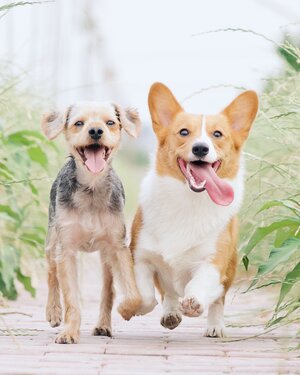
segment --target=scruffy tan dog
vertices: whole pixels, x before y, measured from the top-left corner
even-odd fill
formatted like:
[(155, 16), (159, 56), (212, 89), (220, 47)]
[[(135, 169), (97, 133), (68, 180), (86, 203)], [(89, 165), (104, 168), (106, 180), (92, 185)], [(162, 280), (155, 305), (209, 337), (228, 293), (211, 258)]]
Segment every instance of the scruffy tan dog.
[(124, 319), (129, 319), (128, 308), (130, 312), (140, 305), (140, 297), (135, 282), (131, 254), (125, 243), (126, 231), (123, 212), (124, 202), (124, 192), (122, 184), (111, 166), (111, 160), (120, 143), (122, 127), (129, 135), (136, 137), (140, 128), (140, 120), (136, 111), (131, 109), (124, 110), (113, 103), (80, 102), (71, 106), (63, 113), (53, 112), (45, 114), (42, 120), (42, 128), (46, 136), (51, 140), (63, 131), (69, 147), (70, 157), (59, 173), (51, 189), (49, 213), (49, 225), (46, 243), (46, 254), (48, 266), (48, 283), (49, 291), (46, 312), (46, 317), (52, 327), (60, 325), (62, 318), (62, 310), (60, 300), (60, 289), (63, 295), (65, 328), (56, 338), (56, 343), (79, 343), (81, 317), (77, 276), (76, 255), (79, 250), (87, 252), (99, 251), (103, 268), (103, 287), (101, 299), (99, 320), (92, 335), (111, 336), (111, 313), (113, 302), (113, 282), (116, 278), (124, 292), (124, 299), (117, 309)]

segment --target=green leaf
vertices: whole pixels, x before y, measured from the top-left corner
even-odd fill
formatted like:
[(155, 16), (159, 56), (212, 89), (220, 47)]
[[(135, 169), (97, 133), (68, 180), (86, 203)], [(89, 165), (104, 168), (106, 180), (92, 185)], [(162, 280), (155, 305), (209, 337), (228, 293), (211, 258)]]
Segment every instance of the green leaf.
[(40, 132), (32, 130), (23, 130), (19, 132), (14, 133), (17, 134), (22, 134), (22, 135), (27, 137), (30, 138), (30, 137), (45, 141), (45, 138)]
[(294, 236), (295, 229), (293, 227), (291, 231), (290, 228), (286, 227), (285, 228), (281, 228), (277, 230), (274, 242), (274, 247), (280, 247), (283, 243), (285, 241), (289, 238)]
[(0, 170), (1, 174), (8, 177), (8, 178), (12, 178), (13, 177), (13, 173), (4, 163), (0, 162)]
[(36, 145), (38, 141), (43, 141), (43, 143), (48, 143), (45, 139), (43, 135), (39, 132), (31, 130), (21, 130), (23, 131), (19, 131), (9, 134), (6, 138), (7, 142), (10, 143), (17, 145), (21, 145), (25, 146)]
[(38, 196), (38, 190), (32, 182), (29, 182), (29, 186), (33, 195)]
[(287, 273), (281, 287), (279, 299), (278, 298), (277, 309), (289, 292), (295, 283), (296, 284), (299, 280), (300, 282), (300, 261), (291, 271)]
[(248, 257), (244, 255), (242, 259), (244, 266), (247, 272), (248, 269), (249, 263), (249, 258)]
[(295, 204), (293, 200), (285, 199), (287, 200), (272, 200), (265, 203), (260, 209), (257, 213), (257, 214), (262, 212), (263, 211), (276, 206), (284, 207), (288, 209), (297, 214), (299, 214), (300, 212), (300, 211), (296, 206), (295, 208)]
[(17, 133), (13, 133), (7, 136), (7, 140), (9, 144), (10, 143), (20, 146), (21, 145), (28, 146), (36, 143), (35, 140), (28, 139), (28, 138), (21, 133), (15, 132)]
[(263, 240), (266, 236), (279, 229), (280, 228), (287, 227), (294, 228), (296, 229), (300, 224), (300, 220), (292, 217), (290, 218), (289, 218), (273, 222), (273, 223), (267, 226), (257, 228), (245, 247), (241, 250), (244, 255), (249, 255), (249, 254), (259, 242)]
[(9, 286), (9, 287), (6, 286), (2, 278), (1, 272), (0, 274), (0, 290), (4, 297), (5, 297), (11, 300), (15, 300), (17, 297), (17, 291), (14, 284), (14, 281), (12, 280), (10, 285)]
[[(300, 64), (296, 56), (295, 57), (293, 53), (291, 53), (290, 48), (286, 47), (284, 48), (280, 46), (279, 48), (278, 46), (278, 51), (281, 56), (289, 65), (290, 66), (298, 72), (300, 71)], [(289, 39), (286, 39), (285, 42), (289, 41)], [(284, 43), (283, 45), (285, 45)]]
[(7, 290), (11, 289), (11, 284), (12, 286), (14, 278), (15, 274), (15, 271), (18, 266), (19, 260), (16, 249), (11, 246), (4, 246), (1, 252), (1, 259), (0, 268), (1, 278)]
[(289, 238), (283, 243), (281, 247), (275, 248), (271, 250), (269, 257), (266, 263), (263, 264), (259, 266), (258, 271), (256, 277), (257, 278), (261, 276), (274, 270), (278, 265), (283, 263), (287, 261), (290, 257), (293, 254), (297, 251), (300, 245), (300, 239), (298, 238)]
[(40, 237), (38, 234), (34, 233), (24, 232), (20, 237), (21, 240), (32, 245), (43, 245), (44, 243), (44, 237)]
[(32, 286), (31, 279), (32, 278), (23, 274), (22, 273), (20, 269), (18, 269), (17, 272), (17, 278), (23, 285), (26, 291), (27, 291), (32, 295), (30, 296), (35, 297), (36, 293), (36, 289)]
[(292, 314), (297, 310), (300, 308), (300, 299), (299, 301), (295, 300), (296, 301), (292, 301), (284, 306), (284, 315), (277, 317), (278, 311), (276, 311), (274, 315), (270, 321), (268, 322), (267, 327), (270, 327), (280, 323), (281, 321), (286, 320), (288, 316)]
[(44, 167), (47, 165), (48, 161), (47, 157), (43, 150), (38, 146), (35, 146), (28, 148), (27, 152), (31, 160), (38, 163), (42, 166)]
[(276, 280), (272, 280), (268, 282), (263, 284), (250, 289), (250, 287), (243, 293), (245, 293), (249, 291), (253, 291), (254, 290), (259, 289), (270, 286), (270, 285), (274, 285), (281, 284), (281, 281)]
[(6, 217), (7, 214), (7, 217), (12, 219), (18, 222), (21, 220), (19, 213), (11, 209), (11, 207), (7, 205), (0, 205), (0, 214), (3, 213), (4, 213)]

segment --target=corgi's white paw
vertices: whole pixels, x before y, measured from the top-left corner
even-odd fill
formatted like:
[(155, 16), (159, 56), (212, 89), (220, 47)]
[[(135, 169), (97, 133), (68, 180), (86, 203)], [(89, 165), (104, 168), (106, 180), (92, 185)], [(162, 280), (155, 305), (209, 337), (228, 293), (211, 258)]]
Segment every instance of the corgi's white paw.
[(204, 334), (205, 337), (224, 338), (226, 337), (225, 329), (225, 327), (223, 324), (219, 324), (221, 325), (208, 326)]
[(137, 316), (140, 315), (144, 315), (150, 313), (155, 307), (158, 303), (156, 299), (151, 300), (153, 301), (147, 302), (142, 302), (142, 304), (140, 308), (138, 310), (136, 314)]
[(181, 302), (181, 308), (183, 315), (190, 317), (197, 317), (201, 315), (203, 313), (204, 309), (202, 304), (198, 302), (198, 300), (194, 297), (185, 297)]

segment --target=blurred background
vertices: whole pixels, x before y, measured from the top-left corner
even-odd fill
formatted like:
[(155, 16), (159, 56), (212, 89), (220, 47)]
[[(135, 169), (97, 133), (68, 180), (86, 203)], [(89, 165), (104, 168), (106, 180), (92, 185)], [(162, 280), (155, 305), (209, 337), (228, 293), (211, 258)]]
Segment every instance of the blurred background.
[[(209, 0), (153, 0), (149, 1), (129, 0), (108, 0), (4, 1), (0, 3), (0, 197), (0, 289), (5, 297), (16, 298), (20, 282), (34, 296), (35, 272), (39, 264), (43, 264), (43, 246), (47, 222), (48, 195), (50, 186), (66, 157), (63, 139), (48, 143), (40, 133), (40, 118), (43, 111), (56, 107), (61, 108), (78, 100), (114, 100), (122, 105), (137, 107), (142, 117), (143, 133), (137, 141), (130, 141), (125, 135), (122, 149), (114, 162), (116, 168), (124, 183), (127, 197), (126, 213), (129, 226), (137, 206), (140, 181), (147, 171), (150, 155), (155, 149), (155, 140), (152, 132), (147, 105), (147, 96), (150, 85), (157, 80), (168, 85), (186, 109), (196, 113), (214, 113), (219, 111), (244, 89), (258, 90), (261, 103), (260, 112), (245, 151), (247, 173), (245, 201), (241, 215), (241, 255), (244, 265), (253, 277), (253, 287), (270, 284), (282, 287), (287, 276), (299, 263), (299, 242), (294, 241), (286, 261), (273, 259), (272, 249), (286, 247), (286, 241), (299, 237), (299, 161), (300, 55), (299, 50), (300, 8), (298, 0)], [(288, 216), (290, 225), (275, 225), (276, 229), (260, 231), (275, 222), (286, 220)], [(263, 272), (260, 267), (270, 262), (272, 266)], [(299, 285), (300, 269), (292, 284)]]

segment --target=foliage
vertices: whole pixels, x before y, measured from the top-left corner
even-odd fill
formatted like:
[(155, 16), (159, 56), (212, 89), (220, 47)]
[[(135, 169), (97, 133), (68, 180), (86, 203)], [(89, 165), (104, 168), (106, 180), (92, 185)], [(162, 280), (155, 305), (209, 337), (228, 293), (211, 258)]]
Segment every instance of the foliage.
[(17, 281), (22, 284), (26, 290), (34, 296), (35, 290), (31, 281), (31, 277), (37, 264), (36, 259), (42, 257), (47, 215), (47, 208), (43, 203), (48, 200), (40, 198), (46, 193), (42, 183), (47, 177), (49, 166), (49, 159), (53, 159), (56, 153), (54, 146), (46, 141), (39, 130), (40, 110), (34, 98), (27, 91), (15, 88), (15, 76), (8, 73), (7, 69), (2, 67), (3, 73), (0, 77), (0, 200), (0, 291), (6, 297), (14, 300), (17, 296)]
[(272, 319), (268, 322), (268, 326), (274, 326), (299, 320), (300, 296), (300, 168), (300, 158), (299, 154), (300, 144), (300, 53), (299, 48), (292, 44), (290, 40), (285, 42), (279, 50), (280, 55), (284, 58), (285, 63), (283, 72), (279, 77), (268, 79), (264, 92), (261, 97), (260, 114), (256, 122), (254, 131), (249, 141), (246, 156), (250, 159), (248, 165), (249, 173), (246, 186), (248, 191), (245, 201), (249, 203), (243, 208), (247, 215), (242, 214), (242, 230), (243, 237), (242, 248), (243, 262), (246, 269), (256, 269), (256, 274), (248, 290), (274, 285), (279, 286), (277, 303)]
[(23, 6), (32, 5), (42, 3), (42, 1), (20, 1), (16, 2), (12, 2), (5, 4), (1, 6), (0, 7), (0, 12), (6, 12), (16, 7)]

